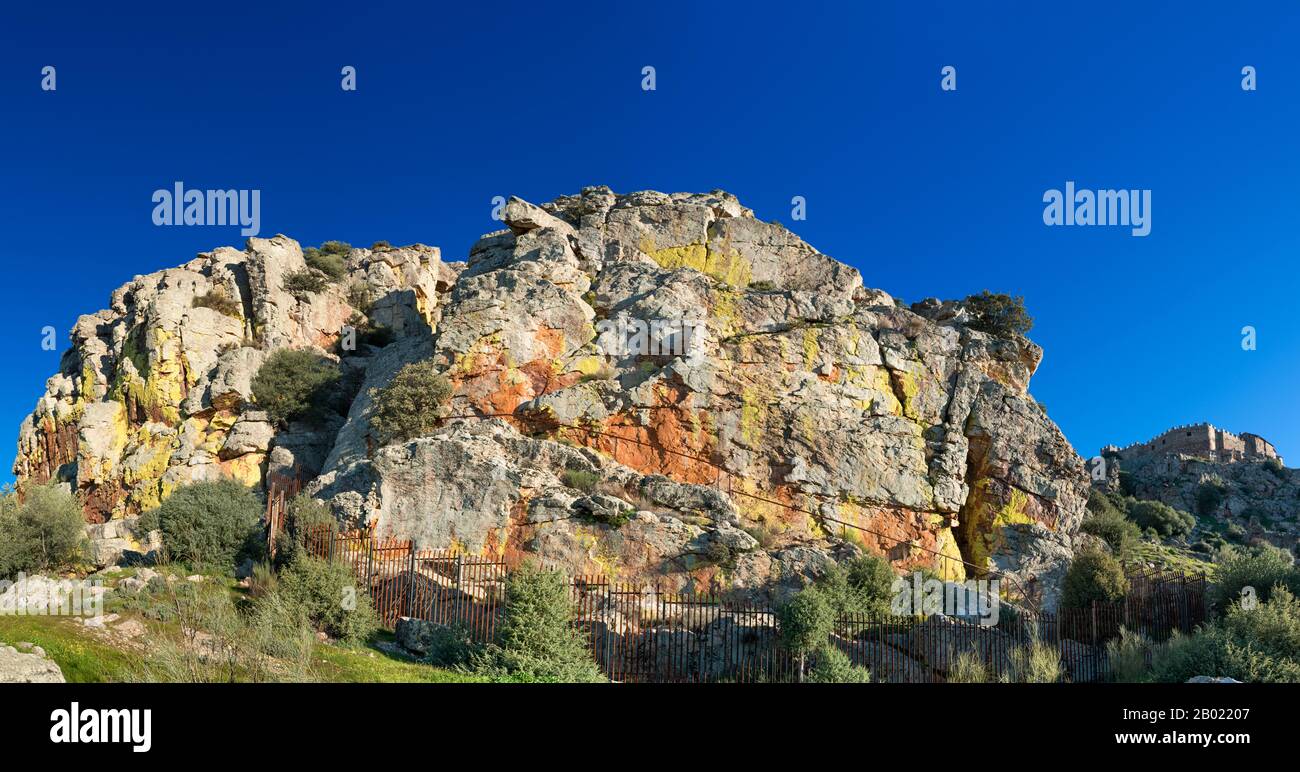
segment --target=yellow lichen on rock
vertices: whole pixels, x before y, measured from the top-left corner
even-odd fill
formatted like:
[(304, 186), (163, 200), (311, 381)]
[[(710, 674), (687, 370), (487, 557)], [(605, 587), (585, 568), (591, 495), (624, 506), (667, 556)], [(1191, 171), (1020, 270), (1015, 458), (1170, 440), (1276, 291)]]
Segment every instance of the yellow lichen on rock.
[(955, 536), (950, 527), (943, 527), (939, 531), (936, 541), (936, 551), (941, 554), (935, 556), (935, 570), (941, 580), (945, 581), (964, 582), (967, 577), (966, 567)]
[(707, 245), (698, 243), (660, 249), (656, 249), (652, 238), (647, 237), (641, 241), (640, 248), (663, 268), (670, 269), (688, 268), (696, 270), (732, 287), (747, 287), (752, 280), (752, 267), (748, 260), (738, 254), (730, 254), (711, 249)]
[(803, 359), (804, 369), (808, 370), (812, 370), (816, 364), (819, 356), (820, 350), (818, 340), (818, 329), (815, 327), (806, 327), (803, 333)]
[(986, 477), (973, 484), (970, 495), (974, 502), (968, 502), (967, 509), (975, 513), (963, 515), (963, 528), (966, 551), (970, 561), (981, 566), (986, 565), (992, 555), (1000, 549), (1005, 539), (1003, 528), (1010, 525), (1031, 524), (1036, 521), (1026, 512), (1029, 501), (1027, 493), (1011, 487), (1008, 500), (1003, 504), (990, 497), (988, 490), (993, 481)]

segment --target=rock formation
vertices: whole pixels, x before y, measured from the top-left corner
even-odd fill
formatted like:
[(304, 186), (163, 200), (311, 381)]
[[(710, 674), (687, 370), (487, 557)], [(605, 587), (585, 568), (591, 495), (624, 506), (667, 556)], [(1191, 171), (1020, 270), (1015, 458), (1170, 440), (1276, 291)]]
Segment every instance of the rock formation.
[[(970, 328), (961, 304), (927, 301), (905, 309), (886, 293), (864, 287), (858, 271), (818, 252), (782, 226), (759, 221), (730, 194), (615, 193), (600, 186), (538, 206), (512, 198), (503, 212), (507, 229), (480, 238), (464, 263), (444, 263), (437, 248), (352, 249), (344, 278), (318, 294), (288, 293), (283, 279), (305, 266), (301, 248), (290, 238), (250, 239), (246, 250), (218, 249), (177, 268), (137, 278), (114, 293), (110, 309), (80, 319), (61, 367), (22, 429), (16, 471), (23, 485), (58, 477), (76, 485), (91, 521), (131, 515), (153, 506), (179, 484), (226, 474), (257, 485), (270, 473), (296, 472), (349, 525), (375, 524), (382, 533), (515, 561), (531, 554), (576, 572), (677, 587), (787, 589), (861, 547), (886, 554), (898, 568), (929, 568), (951, 579), (995, 571), (1014, 580), (1009, 592), (1039, 593), (1050, 605), (1083, 513), (1088, 482), (1081, 459), (1026, 391), (1042, 350), (1021, 336), (999, 339)], [(344, 420), (277, 431), (251, 401), (250, 380), (270, 350), (287, 346), (331, 352), (346, 320), (361, 312), (395, 332), (392, 344), (345, 354), (339, 364), (363, 382)], [(446, 421), (430, 435), (381, 448), (370, 427), (374, 396), (404, 364), (433, 360), (455, 386)], [(194, 302), (217, 287), (241, 309), (230, 316)], [(629, 324), (650, 327), (649, 346), (620, 339)], [(689, 347), (654, 331), (690, 329)]]
[[(1099, 486), (1144, 500), (1157, 500), (1172, 507), (1198, 515), (1198, 526), (1189, 541), (1208, 536), (1216, 546), (1226, 536), (1226, 542), (1244, 543), (1267, 542), (1295, 553), (1300, 547), (1300, 474), (1284, 465), (1269, 443), (1256, 435), (1243, 433), (1245, 452), (1237, 450), (1232, 442), (1236, 437), (1204, 423), (1173, 429), (1149, 442), (1118, 448), (1112, 445), (1102, 450), (1107, 478)], [(1205, 446), (1205, 427), (1209, 427), (1210, 444)]]

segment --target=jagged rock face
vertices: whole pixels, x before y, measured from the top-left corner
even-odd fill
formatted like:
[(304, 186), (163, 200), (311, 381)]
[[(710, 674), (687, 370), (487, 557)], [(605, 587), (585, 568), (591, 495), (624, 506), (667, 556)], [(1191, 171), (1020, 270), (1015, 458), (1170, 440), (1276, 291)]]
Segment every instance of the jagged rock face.
[(1235, 524), (1245, 529), (1247, 541), (1264, 541), (1293, 552), (1300, 549), (1300, 473), (1277, 462), (1249, 461), (1226, 462), (1184, 454), (1134, 455), (1107, 465), (1108, 487), (1118, 491), (1121, 471), (1127, 479), (1126, 488), (1138, 499), (1160, 501), (1175, 508), (1200, 514), (1197, 498), (1202, 483), (1216, 478), (1222, 481), (1226, 490), (1218, 505), (1203, 514), (1208, 523)]
[[(789, 589), (860, 548), (884, 553), (900, 568), (932, 568), (949, 579), (999, 569), (1015, 576), (1010, 592), (1040, 593), (1050, 603), (1085, 508), (1087, 480), (1081, 460), (1025, 390), (1043, 352), (1026, 339), (998, 340), (969, 328), (960, 304), (928, 302), (904, 310), (885, 292), (864, 288), (858, 271), (816, 251), (782, 226), (760, 222), (730, 194), (615, 193), (591, 188), (539, 207), (513, 198), (504, 210), (507, 229), (481, 238), (462, 265), (402, 273), (386, 295), (399, 300), (407, 287), (429, 327), (411, 330), (364, 362), (365, 381), (344, 422), (326, 442), (315, 438), (321, 473), (307, 488), (351, 524), (375, 524), (386, 534), (518, 561), (529, 554), (579, 573), (675, 586)], [(97, 425), (137, 415), (103, 389), (91, 400), (71, 381), (62, 396), (56, 382), (23, 432), (22, 474), (48, 477), (68, 453), (125, 458), (110, 434), (64, 435), (54, 411)], [(303, 307), (269, 289), (294, 261), (297, 246), (284, 242), (227, 256), (261, 263), (246, 270), (245, 311), (270, 328), (249, 358), (274, 346), (325, 343), (333, 295)], [(437, 362), (455, 386), (448, 419), (433, 435), (381, 448), (369, 428), (374, 396), (406, 362)], [(245, 407), (225, 417), (221, 443), (236, 460), (280, 445)], [(620, 324), (666, 322), (691, 330), (692, 346), (662, 350), (624, 345)], [(238, 367), (220, 375), (218, 357), (197, 372), (195, 387), (240, 383)], [(143, 416), (178, 433), (197, 410), (215, 410), (209, 396), (175, 415)], [(348, 262), (353, 274), (373, 280), (375, 257), (359, 249)], [(78, 341), (75, 362), (94, 359), (90, 344)], [(131, 329), (123, 312), (99, 321)], [(583, 472), (600, 482), (574, 488)]]
[[(313, 427), (277, 436), (266, 415), (251, 405), (251, 382), (268, 351), (282, 347), (330, 349), (354, 310), (346, 298), (347, 281), (336, 282), (323, 292), (297, 299), (283, 288), (284, 277), (305, 267), (302, 250), (294, 240), (278, 235), (270, 239), (252, 238), (243, 252), (227, 247), (203, 254), (181, 267), (137, 277), (113, 293), (110, 308), (79, 319), (72, 332), (73, 348), (62, 357), (61, 372), (48, 380), (46, 392), (21, 428), (15, 472), (21, 484), (42, 483), (55, 477), (71, 482), (83, 497), (87, 518), (94, 522), (135, 514), (157, 505), (179, 484), (229, 475), (251, 485), (260, 485), (273, 455), (285, 466), (318, 470), (334, 436)], [(349, 279), (368, 281), (379, 310), (399, 335), (428, 335), (441, 264), (437, 249), (419, 246), (384, 252), (354, 249), (348, 259)], [(227, 313), (195, 303), (215, 290), (234, 301), (237, 310)], [(313, 440), (320, 448), (313, 463), (310, 451)]]

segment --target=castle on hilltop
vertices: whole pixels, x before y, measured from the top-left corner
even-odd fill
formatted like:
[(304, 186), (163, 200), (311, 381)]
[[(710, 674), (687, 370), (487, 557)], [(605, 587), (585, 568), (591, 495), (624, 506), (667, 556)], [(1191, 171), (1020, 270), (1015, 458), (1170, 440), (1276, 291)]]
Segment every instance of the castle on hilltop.
[(1146, 442), (1135, 443), (1123, 448), (1112, 445), (1102, 448), (1103, 455), (1118, 455), (1121, 461), (1126, 457), (1146, 455), (1183, 455), (1207, 457), (1226, 463), (1254, 460), (1281, 459), (1273, 445), (1258, 435), (1250, 433), (1235, 434), (1219, 429), (1208, 423), (1199, 423), (1172, 428)]

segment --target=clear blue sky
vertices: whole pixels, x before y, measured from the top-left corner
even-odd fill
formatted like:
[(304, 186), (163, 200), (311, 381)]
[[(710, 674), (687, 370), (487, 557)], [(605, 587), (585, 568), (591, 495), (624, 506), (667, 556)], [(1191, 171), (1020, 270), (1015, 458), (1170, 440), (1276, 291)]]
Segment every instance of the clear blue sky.
[[(1170, 425), (1200, 420), (1263, 434), (1300, 462), (1300, 330), (1295, 319), (1300, 199), (1300, 14), (1290, 2), (1200, 10), (1184, 3), (1016, 3), (1014, 12), (993, 12), (988, 3), (647, 3), (263, 4), (255, 11), (172, 2), (132, 12), (113, 5), (8, 5), (0, 19), (0, 258), (6, 277), (0, 319), (8, 336), (6, 376), (0, 383), (0, 432), (6, 476), (18, 425), (57, 368), (59, 353), (40, 350), (40, 329), (54, 324), (63, 347), (76, 316), (105, 307), (111, 291), (134, 275), (178, 264), (216, 245), (244, 243), (235, 227), (153, 227), (151, 193), (178, 180), (200, 188), (256, 188), (262, 190), (262, 236), (282, 232), (304, 241), (431, 243), (455, 260), (488, 229), (492, 196), (514, 194), (538, 202), (597, 183), (619, 190), (732, 191), (764, 219), (780, 219), (824, 252), (860, 268), (866, 283), (907, 299), (962, 296), (986, 288), (1025, 296), (1047, 356), (1031, 388), (1081, 453), (1145, 438)], [(1042, 194), (1068, 180), (1089, 188), (1150, 188), (1153, 196), (1152, 235), (1135, 239), (1123, 228), (1045, 227)], [(958, 91), (939, 90), (942, 66), (958, 68)], [(40, 91), (40, 69), (57, 66), (57, 92)], [(1259, 91), (1242, 92), (1240, 69), (1257, 67)], [(339, 88), (344, 64), (358, 68), (358, 91)], [(806, 196), (808, 220), (792, 222), (789, 201)], [(657, 91), (640, 90), (644, 65), (657, 67)], [(1257, 328), (1258, 350), (1241, 350), (1242, 326)]]

